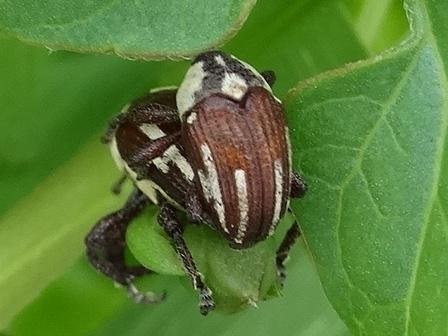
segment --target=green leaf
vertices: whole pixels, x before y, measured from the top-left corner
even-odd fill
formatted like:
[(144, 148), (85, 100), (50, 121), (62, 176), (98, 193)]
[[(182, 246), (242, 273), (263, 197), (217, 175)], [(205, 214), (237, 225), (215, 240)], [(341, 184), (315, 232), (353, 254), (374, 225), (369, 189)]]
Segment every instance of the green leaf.
[[(99, 326), (106, 303), (86, 298), (81, 312), (77, 303), (85, 291), (76, 286), (87, 272), (94, 273), (90, 266), (67, 274), (68, 282), (63, 280), (48, 285), (68, 268), (76, 258), (84, 253), (82, 237), (99, 217), (121, 206), (123, 199), (110, 197), (109, 185), (118, 174), (106, 150), (89, 141), (98, 139), (107, 121), (128, 101), (154, 87), (179, 83), (188, 64), (127, 62), (113, 57), (79, 55), (67, 53), (49, 53), (42, 49), (28, 47), (12, 41), (1, 41), (4, 52), (0, 54), (0, 101), (2, 108), (0, 115), (0, 157), (0, 183), (2, 192), (0, 196), (0, 228), (1, 240), (8, 243), (0, 248), (0, 256), (22, 256), (10, 259), (1, 257), (0, 280), (7, 271), (10, 280), (0, 284), (0, 328), (4, 327), (10, 318), (49, 286), (33, 304), (29, 304), (16, 320), (10, 331), (13, 335), (40, 335), (63, 334), (70, 335), (93, 334), (86, 328), (67, 330), (65, 322), (84, 324), (87, 313), (89, 321), (96, 320), (98, 333), (106, 335), (146, 335), (155, 329), (158, 335), (179, 335), (188, 330), (197, 335), (221, 334), (238, 335), (259, 334), (346, 335), (347, 331), (323, 295), (312, 264), (302, 243), (294, 250), (288, 267), (289, 275), (283, 298), (266, 302), (257, 310), (253, 309), (229, 316), (213, 314), (205, 319), (196, 312), (197, 297), (188, 282), (180, 287), (176, 277), (154, 277), (169, 294), (166, 303), (149, 307), (136, 306), (126, 300), (116, 317)], [(241, 33), (228, 47), (232, 53), (251, 62), (259, 69), (273, 69), (279, 73), (275, 90), (282, 96), (288, 87), (299, 80), (350, 61), (366, 57), (366, 52), (357, 37), (350, 20), (345, 19), (346, 7), (342, 1), (260, 1)], [(99, 275), (92, 275), (105, 286), (114, 286)], [(22, 334), (13, 327), (28, 317), (28, 323), (21, 324)], [(126, 292), (118, 288), (112, 295), (122, 297)], [(19, 214), (21, 220), (5, 221)], [(80, 210), (78, 202), (85, 199), (84, 207)], [(51, 291), (58, 292), (46, 300)], [(56, 310), (60, 318), (53, 319)], [(34, 259), (32, 264), (21, 262)], [(59, 234), (65, 230), (71, 234)], [(57, 326), (60, 332), (53, 332)]]
[(13, 330), (8, 335), (46, 336), (51, 335), (77, 336), (84, 335), (90, 335), (120, 312), (129, 301), (125, 291), (121, 291), (111, 284), (109, 279), (105, 277), (99, 278), (83, 258), (69, 268), (68, 272), (43, 291), (38, 300), (39, 304), (28, 305), (20, 319), (16, 319)]
[(304, 201), (294, 203), (294, 208), (304, 229), (306, 239), (316, 262), (327, 296), (355, 335), (445, 335), (448, 321), (448, 227), (446, 207), (448, 199), (447, 149), (448, 91), (447, 83), (448, 57), (448, 2), (409, 0), (406, 7), (411, 27), (411, 35), (404, 43), (372, 59), (349, 65), (342, 69), (324, 74), (301, 84), (292, 91), (289, 100), (290, 121), (293, 128), (293, 142), (296, 152), (295, 163), (303, 172), (310, 186), (310, 191)]
[(275, 1), (260, 1), (255, 8), (244, 27), (236, 37), (225, 48), (243, 60), (248, 60), (259, 70), (274, 69), (278, 79), (274, 86), (274, 91), (281, 97), (285, 96), (288, 90), (298, 82), (326, 70), (338, 67), (345, 63), (368, 57), (366, 50), (359, 39), (351, 21), (349, 21), (346, 14), (347, 8), (344, 1), (306, 0), (283, 0), (280, 4)]
[[(109, 191), (110, 181), (116, 177), (116, 173), (108, 168), (110, 163), (105, 158), (104, 148), (98, 144), (90, 147), (72, 159), (67, 165), (41, 185), (38, 189), (29, 195), (4, 216), (1, 218), (0, 233), (0, 301), (0, 326), (4, 327), (12, 316), (25, 304), (31, 301), (47, 284), (53, 280), (79, 257), (79, 253), (83, 248), (83, 238), (90, 225), (108, 209), (113, 197)], [(95, 178), (95, 185), (104, 187), (93, 189), (91, 185), (93, 175)], [(92, 160), (93, 156), (98, 160)]]
[[(255, 308), (232, 314), (212, 313), (205, 318), (197, 312), (197, 296), (191, 289), (191, 285), (187, 280), (180, 284), (178, 277), (170, 276), (153, 275), (144, 280), (151, 280), (150, 284), (145, 283), (145, 287), (159, 293), (165, 289), (168, 295), (165, 301), (156, 305), (138, 305), (129, 300), (123, 288), (115, 288), (109, 279), (96, 274), (90, 265), (84, 259), (71, 268), (69, 272), (46, 289), (36, 302), (26, 307), (11, 324), (8, 335), (21, 336), (45, 336), (49, 335), (82, 336), (102, 335), (141, 336), (152, 334), (163, 336), (185, 334), (185, 330), (197, 336), (218, 335), (240, 336), (253, 334), (264, 336), (276, 334), (283, 335), (295, 335), (318, 336), (322, 335), (347, 336), (347, 330), (326, 302), (326, 298), (320, 290), (319, 280), (302, 243), (298, 244), (288, 265), (289, 275), (282, 299), (270, 300)], [(294, 320), (294, 329), (290, 326)], [(120, 307), (116, 302), (123, 302)]]
[(376, 54), (384, 50), (389, 46), (394, 44), (398, 40), (404, 39), (408, 24), (405, 16), (402, 15), (403, 7), (402, 1), (392, 0), (373, 1), (369, 0), (366, 1), (348, 0), (354, 4), (347, 8), (351, 15), (352, 22), (357, 34), (365, 47), (371, 53)]
[[(275, 260), (275, 253), (278, 242), (273, 238), (268, 239), (249, 249), (241, 250), (235, 250), (230, 248), (227, 241), (217, 232), (205, 226), (187, 225), (184, 236), (187, 244), (200, 271), (204, 275), (204, 279), (213, 292), (217, 310), (233, 312), (255, 305), (260, 301), (272, 296), (278, 296), (280, 286), (277, 278)], [(185, 276), (186, 274), (180, 261), (163, 230), (158, 224), (156, 219), (158, 212), (156, 207), (152, 207), (149, 211), (133, 222), (127, 232), (127, 240), (129, 248), (139, 262), (148, 268), (160, 274), (181, 275)], [(283, 221), (285, 226), (290, 226), (293, 222), (292, 218), (288, 218)]]
[(145, 267), (152, 270), (157, 273), (164, 274), (184, 276), (185, 272), (180, 260), (163, 230), (157, 223), (158, 208), (154, 207), (150, 207), (145, 213), (133, 221), (127, 230), (126, 237), (130, 250), (135, 258)]
[[(87, 56), (63, 53), (49, 55), (43, 50), (28, 47), (13, 41), (2, 40), (2, 45), (8, 52), (0, 53), (0, 70), (2, 77), (0, 84), (0, 99), (2, 110), (0, 117), (0, 186), (0, 265), (0, 328), (5, 327), (12, 316), (37, 296), (39, 292), (77, 260), (84, 250), (83, 238), (99, 217), (117, 207), (124, 200), (110, 195), (110, 185), (120, 175), (114, 166), (106, 147), (99, 144), (100, 133), (110, 118), (129, 100), (158, 84), (172, 84), (160, 75), (179, 67), (160, 62), (157, 66), (124, 61), (117, 58), (102, 56)], [(171, 75), (173, 81), (177, 75)]]
[(81, 52), (112, 53), (127, 58), (140, 59), (183, 58), (191, 56), (205, 49), (215, 48), (231, 38), (239, 30), (249, 14), (256, 0), (194, 0), (182, 1), (172, 0), (162, 1), (156, 0), (130, 1), (92, 1), (88, 0), (76, 1), (53, 0), (40, 2), (38, 6), (31, 0), (24, 1), (6, 0), (1, 2), (0, 21), (0, 30), (29, 43), (43, 45), (52, 50), (68, 50)]

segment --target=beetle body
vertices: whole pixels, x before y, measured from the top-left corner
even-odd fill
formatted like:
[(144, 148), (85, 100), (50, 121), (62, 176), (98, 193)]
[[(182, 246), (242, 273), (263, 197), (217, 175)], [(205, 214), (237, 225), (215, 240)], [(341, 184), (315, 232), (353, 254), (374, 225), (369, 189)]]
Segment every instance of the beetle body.
[[(180, 209), (185, 207), (186, 194), (192, 183), (194, 176), (192, 168), (185, 156), (183, 147), (179, 138), (181, 126), (176, 112), (175, 97), (177, 88), (153, 90), (147, 95), (135, 101), (124, 108), (117, 124), (114, 128), (109, 142), (112, 155), (119, 169), (124, 170), (142, 192), (146, 194), (151, 201), (156, 204), (160, 201), (157, 197), (157, 193)], [(159, 106), (171, 108), (174, 115), (161, 117), (157, 115), (152, 122), (141, 120), (133, 115), (133, 111), (139, 110), (142, 106), (146, 109)], [(153, 153), (142, 153), (143, 149), (156, 147)]]
[(290, 154), (287, 129), (282, 104), (273, 95), (269, 86), (263, 77), (251, 67), (234, 58), (219, 52), (202, 54), (193, 63), (177, 93), (177, 103), (182, 121), (182, 138), (185, 143), (186, 154), (196, 174), (195, 184), (205, 209), (210, 215), (214, 225), (232, 244), (236, 248), (248, 247), (272, 234), (281, 217), (287, 209), (290, 189)]
[[(221, 52), (213, 51), (200, 54), (193, 62), (179, 89), (172, 88), (155, 90), (129, 104), (111, 124), (105, 137), (118, 167), (132, 179), (136, 189), (122, 208), (101, 218), (86, 238), (87, 256), (96, 268), (119, 283), (128, 287), (129, 293), (138, 302), (155, 302), (160, 299), (138, 291), (134, 285), (134, 278), (148, 272), (145, 268), (128, 266), (125, 259), (126, 230), (131, 221), (140, 214), (150, 201), (160, 205), (158, 221), (173, 244), (194, 287), (198, 291), (200, 311), (205, 315), (214, 308), (213, 294), (198, 269), (183, 237), (184, 224), (177, 217), (177, 210), (185, 211), (193, 221), (207, 224), (219, 231), (235, 249), (247, 248), (271, 235), (288, 207), (289, 197), (303, 197), (307, 187), (297, 174), (291, 174), (291, 152), (282, 103), (272, 94), (271, 86), (276, 76), (270, 72), (260, 74), (249, 65)], [(292, 246), (300, 233), (298, 225), (294, 222), (278, 248), (275, 261), (280, 279), (285, 279), (284, 263)]]

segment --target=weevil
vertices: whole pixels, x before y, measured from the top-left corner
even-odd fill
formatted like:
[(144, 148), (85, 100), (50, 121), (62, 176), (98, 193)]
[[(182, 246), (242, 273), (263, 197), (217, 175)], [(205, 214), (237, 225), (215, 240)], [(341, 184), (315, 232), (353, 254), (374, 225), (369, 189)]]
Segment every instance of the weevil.
[[(162, 298), (142, 294), (134, 285), (135, 278), (150, 271), (142, 267), (130, 267), (125, 264), (124, 255), (126, 230), (130, 222), (141, 213), (149, 203), (160, 204), (158, 220), (172, 242), (199, 296), (200, 312), (206, 316), (214, 307), (213, 294), (198, 269), (183, 237), (184, 224), (178, 218), (178, 211), (186, 212), (191, 221), (208, 225), (216, 230), (228, 241), (231, 248), (240, 249), (248, 248), (273, 234), (278, 223), (288, 209), (290, 198), (303, 197), (307, 186), (297, 173), (291, 171), (291, 148), (282, 102), (273, 95), (271, 88), (275, 81), (275, 74), (271, 71), (259, 73), (251, 66), (232, 56), (219, 51), (209, 51), (199, 55), (194, 59), (179, 88), (167, 88), (154, 90), (125, 107), (120, 115), (112, 121), (104, 139), (109, 145), (117, 165), (134, 183), (135, 189), (123, 208), (100, 219), (86, 238), (87, 254), (90, 261), (96, 268), (119, 283), (125, 285), (137, 301), (156, 302)], [(280, 278), (285, 279), (284, 263), (292, 246), (301, 232), (295, 222), (288, 231), (277, 251), (276, 261)]]

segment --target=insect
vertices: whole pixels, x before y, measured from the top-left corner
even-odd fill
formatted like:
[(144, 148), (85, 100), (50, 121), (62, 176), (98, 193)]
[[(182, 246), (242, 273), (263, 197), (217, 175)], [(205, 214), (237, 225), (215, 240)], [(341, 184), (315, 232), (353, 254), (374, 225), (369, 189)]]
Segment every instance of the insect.
[[(298, 174), (291, 172), (291, 151), (282, 103), (273, 95), (271, 87), (275, 81), (275, 74), (270, 71), (259, 74), (254, 68), (232, 56), (219, 51), (210, 51), (197, 55), (179, 88), (156, 89), (129, 104), (111, 124), (105, 136), (117, 165), (133, 182), (136, 188), (122, 209), (101, 218), (86, 238), (87, 254), (90, 261), (96, 268), (117, 282), (126, 286), (136, 301), (155, 302), (162, 298), (142, 294), (133, 284), (135, 278), (151, 271), (141, 267), (129, 267), (124, 262), (125, 235), (128, 225), (151, 202), (160, 205), (159, 222), (171, 240), (199, 296), (200, 311), (204, 316), (214, 308), (213, 294), (203, 279), (183, 238), (184, 224), (178, 219), (177, 212), (184, 210), (192, 221), (210, 226), (216, 230), (236, 249), (248, 248), (273, 234), (278, 223), (288, 209), (290, 198), (303, 197), (307, 187)], [(285, 276), (284, 261), (300, 233), (297, 223), (291, 226), (277, 251), (276, 261), (279, 275), (283, 280)]]

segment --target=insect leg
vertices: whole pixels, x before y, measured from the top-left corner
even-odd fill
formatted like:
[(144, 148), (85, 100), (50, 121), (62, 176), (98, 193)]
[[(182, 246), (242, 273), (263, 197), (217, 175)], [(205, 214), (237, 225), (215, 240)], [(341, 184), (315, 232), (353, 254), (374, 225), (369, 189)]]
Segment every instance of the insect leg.
[(122, 113), (118, 115), (115, 118), (110, 121), (108, 127), (106, 131), (101, 138), (101, 142), (105, 144), (109, 144), (112, 140), (114, 136), (114, 134), (119, 125), (124, 121), (126, 117), (126, 113)]
[(151, 103), (146, 105), (142, 104), (130, 107), (127, 116), (129, 120), (137, 124), (141, 124), (145, 123), (150, 124), (159, 124), (180, 122), (179, 116), (177, 110), (168, 106), (163, 105), (156, 103)]
[(198, 197), (194, 184), (188, 189), (186, 195), (186, 199), (185, 203), (186, 207), (186, 211), (190, 218), (193, 223), (201, 223), (209, 225), (213, 222), (210, 217), (204, 210)]
[(100, 219), (94, 227), (85, 238), (85, 242), (87, 249), (87, 256), (91, 264), (98, 270), (115, 281), (127, 287), (130, 294), (136, 302), (152, 303), (160, 301), (162, 297), (151, 293), (146, 294), (138, 291), (133, 282), (135, 278), (151, 272), (147, 269), (141, 266), (126, 266), (124, 253), (126, 245), (125, 236), (127, 227), (132, 220), (142, 213), (149, 203), (149, 199), (141, 192), (136, 190), (130, 196), (123, 208)]
[(102, 138), (102, 142), (107, 144), (111, 142), (117, 128), (124, 122), (131, 122), (137, 125), (144, 124), (155, 124), (159, 125), (167, 123), (180, 123), (180, 121), (176, 107), (176, 94), (177, 90), (173, 89), (171, 90), (164, 90), (154, 93), (151, 92), (141, 97), (134, 100), (122, 110), (122, 112), (109, 122), (109, 126)]
[(127, 180), (128, 176), (126, 173), (123, 173), (117, 181), (112, 185), (111, 190), (113, 194), (118, 195), (121, 193), (123, 184)]
[(277, 272), (280, 279), (281, 284), (283, 285), (287, 274), (285, 264), (289, 255), (291, 249), (297, 240), (301, 233), (298, 225), (295, 221), (288, 230), (285, 235), (276, 253), (276, 258)]
[(159, 157), (171, 146), (177, 143), (180, 137), (180, 131), (166, 135), (151, 142), (144, 146), (138, 147), (133, 148), (132, 152), (127, 153), (126, 160), (127, 163), (132, 170), (137, 173), (137, 181), (145, 178), (151, 178), (147, 174), (147, 165), (151, 164), (152, 160)]
[(199, 293), (200, 300), (199, 305), (201, 314), (206, 315), (215, 308), (215, 304), (212, 296), (212, 292), (203, 281), (203, 275), (199, 272), (190, 252), (183, 237), (183, 226), (176, 216), (175, 209), (169, 203), (163, 203), (160, 212), (158, 219), (160, 224), (171, 239), (178, 254), (186, 270), (192, 281), (194, 287)]
[(292, 172), (291, 177), (291, 186), (290, 197), (293, 198), (302, 198), (305, 194), (307, 190), (307, 186), (305, 182), (300, 176), (297, 172)]
[[(286, 278), (286, 270), (285, 263), (292, 247), (294, 245), (301, 233), (297, 222), (294, 222), (289, 229), (285, 235), (282, 242), (279, 247), (276, 254), (276, 259), (277, 271), (282, 285)], [(293, 172), (291, 175), (291, 185), (290, 198), (300, 198), (304, 196), (307, 190), (307, 185), (297, 172)]]

